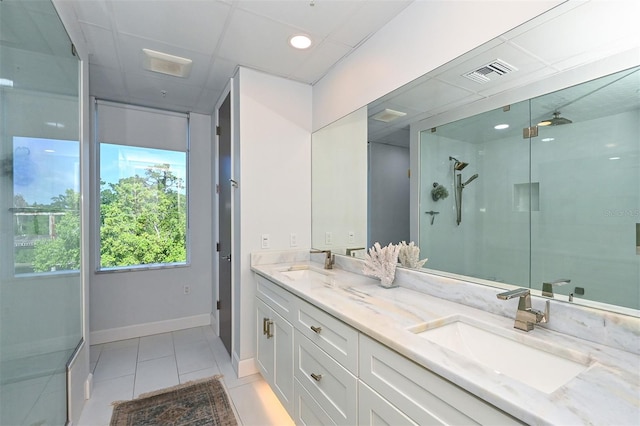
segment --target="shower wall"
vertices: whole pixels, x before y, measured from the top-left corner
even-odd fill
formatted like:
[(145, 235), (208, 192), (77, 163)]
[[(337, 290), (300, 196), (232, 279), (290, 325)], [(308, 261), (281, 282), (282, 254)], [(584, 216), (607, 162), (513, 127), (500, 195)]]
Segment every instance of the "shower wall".
[[(460, 141), (426, 131), (421, 134), (420, 244), (422, 253), (429, 258), (426, 268), (528, 287), (540, 290), (543, 282), (563, 278), (571, 278), (571, 284), (556, 288), (556, 293), (565, 294), (574, 293), (577, 286), (585, 289), (585, 298), (621, 306), (640, 308), (640, 257), (636, 253), (636, 223), (640, 222), (640, 141), (638, 134), (639, 111), (635, 110), (568, 125), (540, 128), (540, 136), (529, 140), (517, 134), (484, 142)], [(456, 226), (453, 178), (450, 155), (470, 164), (461, 172), (463, 182), (476, 172), (480, 177), (463, 190), (462, 223)], [(449, 198), (433, 202), (430, 194), (434, 180), (449, 190)], [(428, 210), (440, 211), (431, 226)]]

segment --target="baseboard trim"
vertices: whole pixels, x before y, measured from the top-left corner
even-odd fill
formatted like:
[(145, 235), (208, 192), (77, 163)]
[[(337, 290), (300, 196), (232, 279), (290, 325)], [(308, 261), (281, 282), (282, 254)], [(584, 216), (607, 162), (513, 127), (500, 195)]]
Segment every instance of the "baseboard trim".
[(140, 337), (163, 333), (201, 326), (210, 325), (212, 316), (208, 313), (193, 316), (161, 321), (140, 324), (103, 330), (93, 331), (90, 334), (90, 341), (91, 345), (106, 343)]
[(254, 374), (259, 373), (259, 371), (254, 357), (242, 360), (239, 360), (236, 353), (234, 353), (232, 359), (233, 366), (237, 374), (238, 378), (240, 378)]

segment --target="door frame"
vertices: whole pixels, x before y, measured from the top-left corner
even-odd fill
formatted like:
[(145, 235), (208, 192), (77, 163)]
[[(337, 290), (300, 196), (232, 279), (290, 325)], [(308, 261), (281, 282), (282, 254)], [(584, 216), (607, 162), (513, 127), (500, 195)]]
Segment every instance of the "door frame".
[[(231, 183), (223, 183), (219, 182), (219, 135), (217, 135), (216, 129), (219, 124), (219, 110), (228, 95), (230, 98), (230, 114), (231, 118), (230, 135), (231, 175), (234, 176), (234, 141), (235, 135), (233, 123), (234, 119), (234, 97), (232, 92), (233, 82), (234, 78), (230, 78), (215, 105), (214, 112), (214, 122), (212, 128), (212, 137), (214, 144), (212, 163), (212, 175), (215, 189), (219, 185)], [(217, 251), (215, 246), (220, 237), (219, 220), (219, 192), (214, 190), (214, 198), (212, 208), (214, 214), (212, 227), (213, 231), (212, 242), (214, 258), (212, 260), (213, 289), (212, 300), (212, 320), (216, 320), (214, 330), (218, 337), (220, 334), (220, 313), (215, 303), (219, 300), (220, 288), (220, 279), (219, 275), (220, 271), (218, 266), (220, 253)], [(234, 250), (235, 246), (234, 219), (234, 197), (232, 191), (231, 196), (231, 309), (232, 313), (231, 338), (231, 357), (233, 358), (235, 351), (235, 346), (236, 338), (234, 330), (235, 306), (236, 306), (235, 295), (235, 274), (234, 269), (235, 261)]]

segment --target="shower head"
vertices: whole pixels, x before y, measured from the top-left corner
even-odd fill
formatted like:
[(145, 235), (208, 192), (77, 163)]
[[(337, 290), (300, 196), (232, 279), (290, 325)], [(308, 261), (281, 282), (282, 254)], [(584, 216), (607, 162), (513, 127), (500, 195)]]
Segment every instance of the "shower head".
[(572, 123), (572, 121), (566, 118), (562, 117), (560, 117), (560, 112), (556, 110), (553, 114), (553, 118), (545, 120), (542, 121), (538, 123), (538, 126), (556, 126), (561, 125), (568, 124)]
[(459, 161), (459, 160), (455, 158), (450, 156), (449, 159), (450, 161), (454, 161), (454, 169), (458, 171), (459, 171), (465, 168), (469, 163)]

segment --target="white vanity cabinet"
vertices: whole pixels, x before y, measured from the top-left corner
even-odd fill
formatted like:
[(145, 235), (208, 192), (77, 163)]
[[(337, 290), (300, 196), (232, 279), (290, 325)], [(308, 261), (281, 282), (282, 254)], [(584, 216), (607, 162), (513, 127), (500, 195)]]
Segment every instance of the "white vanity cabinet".
[(256, 301), (257, 339), (256, 360), (261, 373), (287, 411), (292, 415), (294, 391), (293, 380), (293, 327), (289, 318), (292, 312), (292, 306), (295, 296), (273, 283), (258, 276), (258, 289)]
[[(360, 380), (412, 421), (408, 423), (439, 425), (480, 424), (487, 425), (523, 425), (519, 421), (456, 385), (439, 376), (365, 335), (360, 333)], [(382, 405), (367, 407), (363, 405), (372, 403), (377, 404), (376, 400), (360, 398), (360, 413), (371, 412), (381, 416), (387, 414), (393, 425), (398, 413), (382, 410)], [(361, 418), (361, 424), (374, 424), (365, 419)]]
[(257, 288), (257, 327), (258, 334), (257, 361), (261, 372), (296, 423), (300, 425), (453, 425), (464, 424), (507, 425), (522, 424), (512, 417), (477, 397), (346, 324), (316, 306), (294, 295), (278, 285), (258, 275)]

